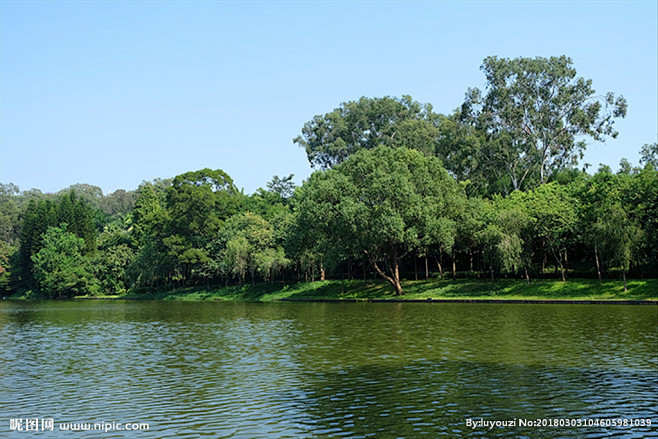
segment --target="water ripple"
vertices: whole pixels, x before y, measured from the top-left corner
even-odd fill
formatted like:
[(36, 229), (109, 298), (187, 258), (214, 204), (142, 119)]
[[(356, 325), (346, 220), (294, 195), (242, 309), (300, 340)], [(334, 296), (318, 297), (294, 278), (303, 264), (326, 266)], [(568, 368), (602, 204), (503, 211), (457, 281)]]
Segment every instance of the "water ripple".
[[(23, 433), (9, 431), (9, 419), (50, 417), (59, 422), (148, 422), (152, 429), (130, 436), (143, 438), (196, 437), (265, 438), (396, 437), (521, 437), (534, 438), (655, 437), (658, 422), (657, 315), (643, 307), (511, 306), (360, 304), (208, 304), (66, 302), (58, 303), (13, 303), (0, 305), (0, 436), (25, 437)], [(562, 427), (468, 428), (466, 419), (509, 420), (518, 419), (652, 419), (654, 428)], [(121, 432), (76, 432), (75, 437), (129, 437)], [(41, 437), (70, 437), (70, 433), (54, 431)]]

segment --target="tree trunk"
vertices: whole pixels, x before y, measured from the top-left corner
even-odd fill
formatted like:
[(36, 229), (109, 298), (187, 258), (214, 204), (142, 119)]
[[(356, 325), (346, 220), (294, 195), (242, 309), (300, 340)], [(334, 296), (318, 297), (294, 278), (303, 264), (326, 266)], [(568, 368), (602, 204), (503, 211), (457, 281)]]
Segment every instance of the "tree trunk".
[(598, 277), (600, 285), (602, 285), (602, 278), (599, 260), (598, 253), (598, 247), (596, 243), (595, 246), (595, 258), (597, 270)]
[(453, 251), (451, 255), (452, 257), (452, 264), (453, 280), (456, 279), (456, 257), (454, 251)]
[(428, 259), (426, 255), (425, 258), (425, 279), (428, 280), (429, 278), (429, 272)]
[(414, 254), (414, 273), (415, 281), (418, 281), (417, 261), (417, 258)]
[(320, 268), (320, 281), (325, 281), (326, 272), (325, 271), (323, 263), (321, 263)]
[(376, 261), (364, 250), (364, 252), (375, 269), (378, 274), (392, 285), (396, 292), (396, 296), (400, 296), (404, 294), (399, 278), (399, 264), (395, 252), (392, 256), (393, 267), (389, 267), (390, 272), (391, 270), (391, 275), (389, 275), (382, 270), (378, 265)]
[(443, 274), (443, 271), (441, 263), (440, 256), (436, 258), (437, 266), (439, 270), (439, 273), (442, 278)]
[(394, 252), (393, 259), (393, 265), (394, 271), (393, 269), (394, 278), (396, 281), (399, 286), (399, 278), (400, 280), (399, 271), (399, 263), (396, 252), (395, 254)]
[(566, 283), (568, 276), (568, 265), (567, 254), (567, 250), (565, 249), (563, 257), (563, 263), (561, 266), (562, 273), (563, 279)]
[(530, 285), (530, 278), (529, 276), (527, 267), (524, 268), (526, 281), (527, 285)]
[(472, 274), (473, 272), (473, 253), (472, 249), (469, 249), (469, 269)]
[(401, 286), (399, 272), (399, 264), (398, 259), (396, 254), (394, 257), (394, 275), (395, 285), (396, 295), (403, 295), (404, 293)]
[(624, 287), (624, 292), (626, 292), (628, 291), (627, 286), (626, 271), (625, 267), (622, 267), (622, 272)]

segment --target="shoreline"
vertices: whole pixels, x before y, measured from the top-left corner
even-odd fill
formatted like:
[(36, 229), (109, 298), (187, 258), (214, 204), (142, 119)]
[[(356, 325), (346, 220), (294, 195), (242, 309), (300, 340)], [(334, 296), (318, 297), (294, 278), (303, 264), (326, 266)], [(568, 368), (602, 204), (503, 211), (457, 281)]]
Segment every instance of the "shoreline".
[[(95, 295), (77, 296), (68, 300), (140, 300), (265, 302), (294, 301), (317, 302), (430, 303), (512, 303), (545, 304), (621, 304), (644, 305), (658, 304), (658, 279), (628, 281), (629, 290), (625, 292), (621, 281), (610, 280), (601, 285), (594, 279), (573, 279), (566, 282), (545, 279), (535, 280), (529, 285), (517, 279), (503, 279), (494, 281), (464, 278), (455, 280), (434, 279), (402, 282), (406, 294), (396, 297), (387, 282), (376, 280), (333, 280), (310, 282), (285, 283), (281, 282), (248, 284), (225, 286), (196, 286), (180, 287), (163, 290), (146, 290), (126, 292), (115, 295)], [(49, 300), (29, 292), (5, 298), (12, 300)]]
[(627, 300), (623, 299), (599, 300), (593, 300), (585, 299), (581, 300), (571, 299), (446, 299), (437, 298), (417, 299), (311, 299), (284, 298), (279, 300), (281, 302), (307, 302), (330, 303), (491, 303), (520, 304), (586, 304), (609, 305), (658, 305), (658, 300)]
[(573, 305), (651, 305), (658, 306), (658, 300), (654, 299), (649, 300), (605, 299), (489, 299), (482, 298), (466, 299), (437, 298), (417, 299), (389, 298), (387, 299), (347, 298), (283, 298), (271, 301), (253, 300), (225, 300), (218, 298), (199, 300), (193, 300), (159, 299), (147, 296), (141, 297), (107, 296), (80, 296), (76, 297), (60, 299), (26, 298), (18, 298), (6, 297), (2, 300), (17, 301), (119, 301), (162, 301), (215, 302), (258, 303), (290, 302), (303, 303), (429, 303), (433, 304), (460, 303), (493, 304), (526, 304)]

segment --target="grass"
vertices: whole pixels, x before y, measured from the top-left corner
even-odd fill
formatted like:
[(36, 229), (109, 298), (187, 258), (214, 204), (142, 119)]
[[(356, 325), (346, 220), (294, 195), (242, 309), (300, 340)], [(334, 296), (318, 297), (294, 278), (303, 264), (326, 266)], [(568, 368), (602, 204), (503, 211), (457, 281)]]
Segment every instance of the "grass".
[(102, 296), (96, 298), (107, 298), (194, 301), (214, 300), (233, 301), (258, 301), (269, 302), (283, 299), (302, 300), (375, 300), (379, 299), (426, 300), (456, 299), (475, 300), (479, 299), (518, 300), (658, 300), (658, 279), (640, 280), (629, 280), (628, 285), (629, 292), (624, 292), (622, 282), (615, 280), (604, 281), (603, 285), (592, 279), (573, 279), (566, 282), (551, 280), (532, 280), (529, 286), (523, 280), (503, 279), (494, 281), (469, 279), (448, 280), (444, 279), (432, 279), (425, 281), (403, 281), (405, 295), (397, 298), (387, 282), (376, 280), (328, 281), (290, 284), (274, 283), (245, 284), (240, 286), (212, 287), (187, 287), (164, 291), (157, 291), (141, 293), (133, 292), (117, 296)]

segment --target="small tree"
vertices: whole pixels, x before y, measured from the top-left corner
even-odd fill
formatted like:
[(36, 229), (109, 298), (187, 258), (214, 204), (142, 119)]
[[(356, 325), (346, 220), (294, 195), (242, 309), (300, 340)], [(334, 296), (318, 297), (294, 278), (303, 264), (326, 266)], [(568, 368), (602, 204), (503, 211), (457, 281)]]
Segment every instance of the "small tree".
[(247, 238), (243, 236), (237, 236), (227, 241), (224, 253), (224, 263), (229, 267), (229, 271), (238, 278), (239, 282), (243, 283), (247, 272), (250, 268), (251, 263), (250, 258), (249, 244)]
[(597, 244), (597, 252), (600, 251), (609, 258), (613, 264), (622, 269), (622, 276), (624, 284), (624, 291), (627, 291), (627, 284), (626, 273), (629, 269), (635, 247), (642, 239), (642, 231), (637, 225), (627, 214), (619, 204), (614, 203), (603, 209), (600, 216), (592, 228), (594, 232), (598, 237)]
[(568, 259), (567, 252), (573, 237), (578, 218), (575, 208), (575, 201), (570, 195), (565, 187), (552, 182), (527, 193), (527, 201), (528, 211), (533, 221), (537, 239), (542, 241), (553, 256), (557, 265), (560, 269), (562, 280), (566, 282), (566, 264)]

